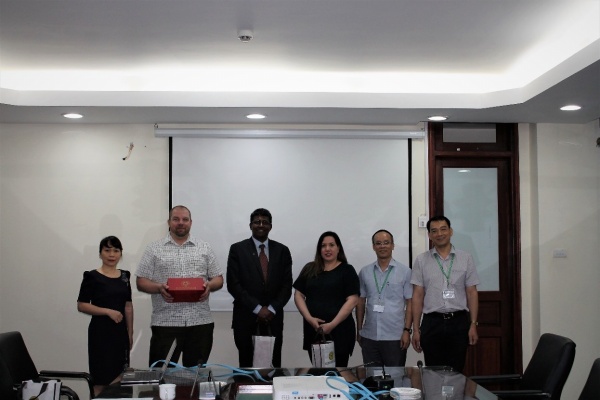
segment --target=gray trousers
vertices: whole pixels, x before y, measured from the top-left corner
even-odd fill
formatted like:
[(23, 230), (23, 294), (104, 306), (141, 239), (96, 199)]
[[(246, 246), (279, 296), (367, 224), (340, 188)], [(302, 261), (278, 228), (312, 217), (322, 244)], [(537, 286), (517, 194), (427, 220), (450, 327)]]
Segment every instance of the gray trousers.
[(401, 350), (401, 340), (377, 341), (362, 337), (360, 342), (361, 346), (363, 359), (364, 364), (372, 362), (376, 365), (395, 366), (405, 366), (407, 354), (407, 350)]

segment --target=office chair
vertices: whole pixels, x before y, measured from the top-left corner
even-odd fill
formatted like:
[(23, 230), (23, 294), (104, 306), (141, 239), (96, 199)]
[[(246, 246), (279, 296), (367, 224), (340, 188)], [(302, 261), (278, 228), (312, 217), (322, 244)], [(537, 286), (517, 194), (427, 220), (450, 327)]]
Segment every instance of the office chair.
[(559, 400), (565, 383), (568, 377), (574, 361), (576, 345), (573, 341), (565, 337), (549, 333), (545, 333), (541, 336), (530, 361), (522, 376), (518, 374), (485, 376), (473, 376), (469, 378), (480, 384), (513, 384), (518, 389), (512, 390), (490, 390), (502, 399), (542, 399)]
[(596, 400), (600, 399), (600, 357), (594, 361), (590, 373), (587, 379), (583, 389), (579, 397), (579, 400)]
[(16, 391), (13, 386), (13, 382), (11, 377), (10, 372), (3, 359), (0, 357), (0, 399), (13, 400), (18, 400), (17, 397)]
[[(28, 351), (22, 336), (19, 332), (14, 331), (10, 332), (0, 333), (0, 356), (9, 374), (13, 387), (20, 385), (22, 381), (33, 380), (58, 379), (83, 379), (87, 382), (90, 393), (90, 399), (94, 397), (93, 385), (90, 374), (86, 372), (56, 371), (52, 371), (48, 370), (38, 371)], [(79, 400), (78, 394), (68, 387), (63, 385), (61, 389), (61, 395), (67, 396), (70, 400)], [(2, 381), (4, 382), (6, 378), (2, 375)]]

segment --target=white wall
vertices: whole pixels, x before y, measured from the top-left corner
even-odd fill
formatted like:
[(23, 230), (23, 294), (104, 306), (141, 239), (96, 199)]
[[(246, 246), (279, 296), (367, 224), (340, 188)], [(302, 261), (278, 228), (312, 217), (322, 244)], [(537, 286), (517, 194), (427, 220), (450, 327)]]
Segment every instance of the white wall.
[[(119, 267), (134, 271), (146, 244), (166, 234), (166, 222), (168, 214), (168, 139), (154, 137), (153, 127), (142, 125), (22, 125), (0, 124), (0, 331), (18, 330), (22, 332), (31, 354), (39, 369), (87, 370), (87, 328), (89, 317), (76, 311), (76, 301), (83, 271), (99, 267), (98, 244), (101, 238), (108, 235), (117, 235), (124, 244), (124, 255)], [(146, 366), (150, 334), (149, 329), (151, 306), (149, 296), (134, 290), (135, 343), (132, 355), (132, 366)], [(215, 342), (210, 361), (237, 366), (237, 354), (230, 329), (231, 312), (214, 313), (216, 325)], [(283, 355), (286, 365), (310, 366), (308, 355), (301, 349), (302, 319), (296, 311), (286, 316)], [(417, 154), (413, 161), (419, 181), (423, 182), (425, 164), (422, 141), (412, 141)], [(416, 194), (416, 214), (426, 212), (423, 191)], [(358, 346), (350, 361), (351, 366), (362, 363)], [(210, 217), (193, 210), (195, 223)], [(130, 141), (135, 144), (130, 159), (124, 161)], [(427, 246), (423, 234), (415, 227), (413, 235), (421, 235), (420, 244)], [(69, 382), (81, 394), (85, 393), (85, 386)], [(369, 244), (365, 242), (365, 251), (372, 252)], [(416, 252), (424, 251), (423, 247), (412, 250)], [(219, 260), (225, 267), (226, 260)]]
[[(154, 137), (152, 125), (16, 125), (0, 124), (0, 331), (20, 330), (39, 369), (87, 370), (87, 316), (76, 312), (76, 300), (83, 271), (98, 267), (97, 244), (102, 237), (113, 233), (122, 239), (125, 249), (121, 267), (134, 271), (145, 245), (165, 234), (168, 203), (168, 140)], [(563, 395), (565, 399), (577, 398), (594, 358), (599, 357), (600, 305), (600, 270), (596, 250), (600, 241), (600, 150), (594, 146), (600, 132), (596, 121), (586, 125), (520, 125), (520, 151), (524, 365), (526, 365), (541, 332), (554, 332), (571, 337), (577, 344), (576, 362)], [(427, 245), (424, 229), (416, 229), (416, 216), (427, 211), (425, 187), (426, 166), (424, 142), (413, 141), (413, 235), (413, 254), (423, 251)], [(134, 292), (136, 344), (131, 358), (135, 366), (145, 366), (148, 351), (150, 305), (149, 296)], [(237, 356), (230, 329), (231, 313), (215, 313), (217, 331), (211, 361), (236, 365)], [(283, 358), (296, 366), (308, 365), (307, 355), (301, 349), (301, 317), (295, 312), (286, 316)], [(567, 250), (567, 259), (552, 259), (552, 250), (559, 247)], [(130, 141), (135, 146), (130, 159), (123, 162)], [(407, 364), (415, 365), (418, 356), (410, 349)], [(360, 364), (360, 353), (357, 348), (349, 364)], [(203, 219), (195, 212), (195, 224)]]
[[(147, 242), (165, 234), (168, 203), (168, 141), (154, 138), (152, 126), (124, 125), (0, 125), (0, 331), (20, 330), (39, 369), (87, 370), (87, 327), (90, 317), (76, 312), (76, 302), (83, 271), (99, 267), (98, 247), (99, 239), (110, 234), (118, 236), (124, 244), (124, 257), (120, 267), (133, 271)], [(149, 300), (136, 293), (134, 302), (137, 307), (136, 336), (141, 339), (134, 352), (134, 360), (142, 366), (143, 352), (147, 338)], [(136, 146), (129, 160), (123, 161), (130, 141)]]
[[(578, 397), (594, 359), (600, 357), (600, 344), (598, 340), (600, 328), (600, 264), (597, 250), (600, 243), (600, 148), (596, 147), (596, 140), (600, 135), (598, 120), (585, 125), (541, 124), (534, 126), (520, 125), (521, 208), (522, 218), (522, 275), (524, 364), (526, 366), (541, 333), (550, 332), (570, 337), (577, 345), (575, 363), (563, 392), (563, 399), (574, 399)], [(554, 249), (566, 249), (568, 258), (553, 258)]]

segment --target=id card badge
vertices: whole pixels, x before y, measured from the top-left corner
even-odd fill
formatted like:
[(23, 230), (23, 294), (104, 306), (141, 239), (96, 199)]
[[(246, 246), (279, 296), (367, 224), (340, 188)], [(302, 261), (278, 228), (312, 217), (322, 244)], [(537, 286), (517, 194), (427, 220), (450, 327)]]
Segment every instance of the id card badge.
[(384, 312), (384, 305), (382, 304), (375, 304), (373, 307), (373, 311), (376, 312), (380, 313)]
[(454, 299), (455, 297), (455, 293), (454, 289), (445, 289), (447, 290), (443, 290), (443, 299)]
[(442, 395), (446, 396), (453, 396), (454, 394), (454, 386), (442, 386)]

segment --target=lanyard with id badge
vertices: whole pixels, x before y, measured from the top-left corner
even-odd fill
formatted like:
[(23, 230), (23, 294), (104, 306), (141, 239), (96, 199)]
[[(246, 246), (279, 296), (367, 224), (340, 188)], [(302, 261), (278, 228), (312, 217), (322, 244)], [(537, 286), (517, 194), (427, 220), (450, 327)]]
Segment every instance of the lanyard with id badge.
[(384, 312), (384, 300), (382, 297), (382, 293), (386, 285), (391, 271), (394, 265), (390, 265), (388, 269), (381, 287), (379, 286), (375, 270), (377, 269), (376, 265), (373, 270), (373, 274), (376, 287), (379, 296), (378, 301), (373, 307), (373, 311), (381, 313)]
[(451, 259), (449, 268), (447, 273), (446, 273), (442, 264), (440, 261), (441, 257), (437, 253), (435, 258), (442, 273), (446, 279), (446, 289), (444, 289), (442, 294), (444, 300), (451, 299), (455, 299), (455, 290), (450, 287), (450, 278), (453, 264), (455, 257), (454, 252), (451, 256)]

